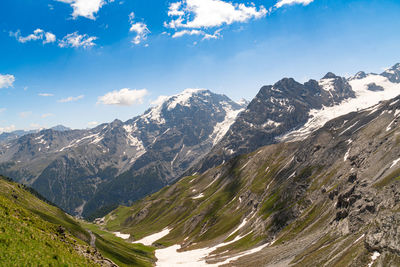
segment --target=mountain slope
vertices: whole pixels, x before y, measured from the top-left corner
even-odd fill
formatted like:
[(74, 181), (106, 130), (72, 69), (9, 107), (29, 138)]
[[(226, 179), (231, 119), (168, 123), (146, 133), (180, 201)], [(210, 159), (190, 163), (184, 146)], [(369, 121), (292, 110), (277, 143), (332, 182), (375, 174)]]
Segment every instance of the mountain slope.
[(29, 134), (0, 146), (0, 172), (32, 186), (47, 198), (72, 214), (88, 216), (96, 210), (120, 203), (128, 203), (158, 190), (172, 180), (178, 177), (191, 166), (195, 160), (209, 152), (214, 144), (220, 140), (243, 107), (223, 95), (215, 94), (207, 90), (197, 89), (188, 89), (174, 96), (166, 97), (157, 105), (139, 116), (125, 122), (116, 120), (108, 124), (103, 124), (88, 130), (66, 130), (60, 131), (52, 129), (44, 130), (36, 134)]
[(173, 266), (173, 258), (183, 262), (190, 257), (194, 266), (207, 263), (219, 265), (234, 262), (234, 266), (274, 266), (278, 265), (313, 266), (370, 266), (374, 263), (383, 266), (398, 266), (400, 262), (399, 234), (396, 229), (400, 214), (400, 145), (400, 97), (361, 111), (351, 113), (332, 120), (303, 140), (266, 146), (250, 154), (239, 156), (200, 175), (190, 176), (128, 207), (120, 207), (105, 217), (105, 225), (108, 229), (130, 234), (130, 240), (137, 240), (154, 233), (167, 231), (155, 241), (157, 262), (158, 266)]
[[(31, 265), (38, 266), (48, 265), (57, 266), (62, 265), (85, 266), (115, 266), (114, 262), (121, 266), (152, 266), (154, 255), (153, 249), (133, 244), (127, 244), (121, 240), (116, 239), (112, 234), (100, 235), (94, 225), (76, 220), (51, 204), (34, 190), (0, 176), (0, 261), (3, 266), (24, 266)], [(103, 257), (103, 255), (113, 260), (111, 261)], [(90, 228), (94, 233), (85, 229)]]
[(313, 131), (321, 127), (329, 120), (347, 113), (369, 107), (383, 100), (387, 100), (397, 96), (400, 89), (399, 79), (395, 78), (400, 76), (400, 63), (396, 65), (379, 75), (360, 72), (348, 79), (328, 73), (319, 81), (311, 80), (303, 84), (287, 78), (283, 79), (272, 86), (264, 86), (250, 103), (245, 111), (240, 114), (225, 136), (221, 140), (195, 167), (190, 170), (187, 174), (198, 171), (202, 172), (227, 160), (237, 155), (250, 152), (262, 146), (288, 140), (301, 139), (307, 136)]
[(0, 176), (0, 229), (1, 233), (0, 244), (0, 258), (3, 265), (19, 265), (23, 266), (30, 265), (57, 265), (66, 264), (92, 266), (111, 265), (111, 263), (97, 254), (82, 241), (74, 236), (77, 236), (84, 240), (90, 239), (89, 234), (77, 223), (66, 215), (60, 210), (46, 203), (32, 195), (21, 186), (6, 180)]

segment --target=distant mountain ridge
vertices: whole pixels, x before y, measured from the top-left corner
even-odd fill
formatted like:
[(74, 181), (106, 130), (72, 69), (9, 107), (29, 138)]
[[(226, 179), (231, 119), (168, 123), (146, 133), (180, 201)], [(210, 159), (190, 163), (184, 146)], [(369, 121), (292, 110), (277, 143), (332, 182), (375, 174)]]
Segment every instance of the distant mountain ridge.
[(303, 84), (291, 78), (285, 78), (272, 85), (262, 87), (256, 97), (249, 103), (245, 101), (234, 102), (224, 95), (219, 95), (204, 89), (188, 89), (177, 95), (162, 98), (157, 104), (140, 115), (125, 122), (118, 120), (85, 130), (44, 130), (39, 133), (26, 135), (12, 141), (0, 144), (0, 172), (32, 186), (49, 199), (72, 214), (95, 217), (94, 212), (99, 216), (119, 204), (128, 204), (158, 190), (183, 176), (205, 171), (239, 155), (251, 152), (263, 146), (284, 141), (301, 140), (333, 118), (375, 105), (380, 101), (389, 99), (398, 95), (400, 91), (400, 63), (380, 74), (368, 74), (362, 71), (349, 78), (340, 77), (329, 72), (320, 80), (311, 80)]
[(348, 78), (341, 77), (329, 72), (320, 81), (310, 80), (302, 85), (291, 78), (285, 78), (270, 86), (264, 86), (250, 103), (245, 111), (240, 114), (227, 133), (208, 155), (186, 174), (197, 171), (202, 172), (240, 154), (248, 153), (262, 146), (305, 137), (331, 119), (350, 112), (359, 110), (376, 104), (380, 101), (396, 97), (400, 92), (400, 64), (397, 64), (380, 74), (368, 74), (359, 71), (355, 76)]
[[(0, 143), (10, 142), (11, 141), (18, 138), (23, 136), (26, 135), (39, 132), (40, 131), (44, 129), (36, 129), (34, 130), (17, 130), (9, 132), (6, 132), (0, 133)], [(51, 128), (50, 129), (58, 131), (66, 131), (71, 130), (71, 129), (62, 125), (58, 125)]]
[(206, 154), (223, 136), (238, 114), (245, 108), (223, 95), (219, 95), (203, 89), (187, 89), (181, 93), (164, 99), (161, 103), (149, 109), (143, 114), (125, 122), (117, 120), (103, 124), (88, 130), (70, 130), (60, 127), (44, 130), (37, 133), (25, 135), (0, 146), (0, 172), (32, 186), (49, 199), (70, 213), (88, 215), (99, 208), (122, 203), (127, 203), (159, 189), (183, 173), (200, 157)]

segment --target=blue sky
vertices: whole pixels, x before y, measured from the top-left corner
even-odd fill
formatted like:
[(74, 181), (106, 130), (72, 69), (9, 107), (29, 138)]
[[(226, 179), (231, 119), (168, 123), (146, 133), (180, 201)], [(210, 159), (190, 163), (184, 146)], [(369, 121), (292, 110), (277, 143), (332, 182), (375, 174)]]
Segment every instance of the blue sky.
[(400, 43), (400, 2), (395, 0), (255, 0), (251, 2), (219, 0), (168, 0), (162, 1), (126, 0), (1, 0), (0, 8), (0, 131), (46, 127), (62, 124), (74, 128), (84, 128), (115, 119), (127, 120), (143, 112), (161, 95), (173, 95), (187, 88), (206, 88), (238, 100), (243, 97), (251, 101), (262, 85), (271, 84), (284, 77), (292, 77), (302, 82), (310, 78), (319, 79), (329, 70), (339, 75), (350, 75), (360, 70), (378, 72), (400, 61), (399, 49)]

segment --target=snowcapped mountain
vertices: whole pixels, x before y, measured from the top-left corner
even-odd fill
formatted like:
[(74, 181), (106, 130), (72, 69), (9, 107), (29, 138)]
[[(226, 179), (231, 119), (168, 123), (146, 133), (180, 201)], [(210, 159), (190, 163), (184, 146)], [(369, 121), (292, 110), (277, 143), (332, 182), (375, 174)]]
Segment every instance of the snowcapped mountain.
[(261, 146), (286, 141), (291, 141), (303, 139), (315, 130), (323, 126), (327, 121), (345, 114), (373, 106), (381, 101), (390, 99), (400, 94), (400, 64), (396, 64), (381, 74), (367, 74), (363, 72), (359, 72), (354, 76), (347, 79), (328, 72), (320, 81), (311, 80), (303, 84), (299, 83), (292, 79), (285, 78), (271, 86), (264, 86), (243, 112), (238, 117), (227, 133), (205, 158), (198, 163), (190, 172), (198, 171), (204, 171), (225, 161), (235, 156), (253, 151)]
[(122, 232), (129, 241), (154, 245), (156, 258), (166, 266), (254, 266), (399, 266), (400, 244), (400, 234), (398, 230), (400, 221), (400, 148), (399, 144), (400, 124), (400, 96), (381, 103), (372, 108), (350, 113), (331, 120), (303, 140), (296, 142), (286, 142), (262, 147), (251, 153), (234, 158), (201, 174), (184, 177), (178, 182), (128, 207), (119, 207), (104, 218), (102, 227), (109, 230)]
[(95, 210), (103, 206), (130, 202), (159, 189), (173, 179), (178, 177), (191, 166), (199, 158), (205, 155), (224, 135), (244, 107), (223, 95), (219, 95), (203, 89), (188, 89), (179, 94), (164, 98), (155, 106), (149, 109), (142, 115), (124, 122), (117, 120), (86, 130), (65, 130), (61, 131), (53, 129), (44, 130), (34, 134), (29, 134), (0, 146), (0, 172), (31, 185), (50, 200), (71, 213), (88, 215)]

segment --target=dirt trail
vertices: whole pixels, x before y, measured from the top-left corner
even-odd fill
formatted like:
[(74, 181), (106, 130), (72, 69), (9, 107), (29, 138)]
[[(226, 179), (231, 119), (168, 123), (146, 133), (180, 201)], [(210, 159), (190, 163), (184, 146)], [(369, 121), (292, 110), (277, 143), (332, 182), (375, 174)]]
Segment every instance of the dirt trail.
[(95, 249), (96, 247), (95, 243), (96, 239), (96, 236), (91, 232), (93, 231), (88, 230), (88, 231), (90, 235), (90, 239), (91, 237), (90, 242), (90, 246), (94, 247)]

